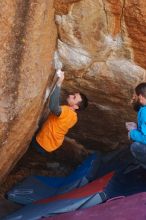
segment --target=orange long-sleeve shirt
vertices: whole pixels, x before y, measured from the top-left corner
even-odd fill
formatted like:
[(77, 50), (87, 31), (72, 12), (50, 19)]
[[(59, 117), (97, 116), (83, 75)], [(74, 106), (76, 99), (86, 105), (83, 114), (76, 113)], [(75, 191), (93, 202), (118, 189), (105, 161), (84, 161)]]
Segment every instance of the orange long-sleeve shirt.
[(37, 141), (42, 148), (49, 152), (51, 152), (55, 150), (61, 146), (65, 136), (69, 129), (75, 125), (77, 121), (77, 113), (70, 108), (69, 106), (65, 105), (63, 106), (61, 106), (61, 115), (59, 116), (53, 115), (55, 114), (50, 114), (48, 118), (37, 135), (36, 138)]

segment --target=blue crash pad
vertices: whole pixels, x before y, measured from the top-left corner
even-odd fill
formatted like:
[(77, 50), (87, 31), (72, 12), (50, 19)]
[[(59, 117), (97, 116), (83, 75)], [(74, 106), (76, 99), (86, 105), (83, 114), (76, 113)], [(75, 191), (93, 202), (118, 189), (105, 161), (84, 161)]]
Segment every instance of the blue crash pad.
[(7, 193), (7, 195), (8, 199), (17, 203), (24, 204), (28, 204), (40, 199), (49, 197), (54, 195), (63, 193), (71, 190), (75, 188), (77, 188), (86, 184), (90, 181), (94, 179), (95, 179), (96, 171), (98, 169), (98, 165), (100, 161), (100, 157), (97, 153), (93, 153), (80, 165), (69, 175), (65, 177), (57, 177), (35, 176), (31, 176), (27, 178), (22, 182), (17, 185), (11, 190)]

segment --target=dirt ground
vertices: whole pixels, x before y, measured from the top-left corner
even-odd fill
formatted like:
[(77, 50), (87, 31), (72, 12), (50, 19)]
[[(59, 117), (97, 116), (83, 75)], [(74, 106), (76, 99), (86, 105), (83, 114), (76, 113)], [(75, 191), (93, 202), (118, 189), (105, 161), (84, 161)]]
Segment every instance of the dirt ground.
[[(0, 219), (1, 219), (5, 216), (13, 212), (21, 207), (20, 205), (13, 203), (5, 199), (5, 195), (13, 186), (21, 181), (26, 177), (32, 175), (36, 175), (55, 176), (63, 176), (68, 174), (72, 169), (72, 167), (70, 166), (65, 167), (65, 165), (61, 164), (55, 160), (56, 155), (51, 155), (50, 158), (46, 158), (42, 156), (33, 149), (29, 149), (9, 175), (0, 188)], [(50, 167), (46, 167), (48, 162)], [(59, 167), (56, 166), (59, 164)]]
[(71, 139), (67, 139), (62, 147), (56, 151), (52, 153), (46, 157), (43, 156), (39, 153), (33, 148), (29, 148), (26, 153), (17, 164), (8, 176), (0, 188), (0, 219), (5, 216), (11, 213), (20, 208), (20, 205), (9, 202), (5, 197), (6, 193), (15, 185), (20, 182), (25, 178), (31, 175), (57, 176), (65, 176), (69, 174), (77, 165), (79, 165), (88, 154), (81, 145), (79, 145)]
[(69, 174), (73, 169), (83, 161), (88, 154), (90, 152), (86, 152), (83, 147), (75, 142), (71, 139), (67, 139), (62, 147), (53, 153), (52, 153), (46, 157), (43, 156), (39, 153), (33, 148), (29, 148), (26, 153), (21, 159), (8, 176), (0, 188), (0, 220), (4, 216), (10, 213), (15, 211), (16, 209), (20, 208), (20, 205), (9, 202), (5, 197), (6, 193), (15, 185), (20, 182), (25, 178), (31, 175), (57, 176), (65, 176)]

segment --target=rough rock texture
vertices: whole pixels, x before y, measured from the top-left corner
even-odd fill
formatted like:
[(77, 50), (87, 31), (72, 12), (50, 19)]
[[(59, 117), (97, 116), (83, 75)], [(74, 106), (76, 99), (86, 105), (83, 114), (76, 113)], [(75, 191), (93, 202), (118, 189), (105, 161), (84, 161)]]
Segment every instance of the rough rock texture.
[(76, 138), (89, 147), (93, 147), (105, 149), (115, 148), (120, 145), (127, 142), (127, 133), (125, 129), (125, 121), (135, 120), (135, 115), (129, 104), (133, 89), (138, 83), (146, 80), (145, 64), (144, 60), (145, 58), (144, 54), (146, 48), (145, 43), (145, 38), (146, 30), (145, 26), (146, 12), (146, 3), (143, 1), (129, 0), (125, 1), (115, 0), (82, 0), (72, 4), (67, 14), (61, 15), (58, 13), (56, 16), (56, 21), (58, 25), (59, 36), (58, 43), (58, 52), (63, 63), (66, 73), (65, 90), (79, 90), (87, 95), (90, 101), (89, 107), (85, 112), (80, 114), (80, 121), (76, 127), (71, 133), (72, 138)]
[(0, 83), (0, 142), (1, 140), (0, 149), (0, 156), (1, 160), (0, 169), (0, 181), (14, 165), (26, 150), (29, 142), (36, 128), (44, 102), (45, 92), (48, 82), (52, 76), (52, 59), (56, 43), (56, 26), (54, 22), (54, 13), (53, 0), (7, 0), (1, 1), (0, 14), (0, 49), (0, 66), (1, 70), (0, 75), (1, 78)]

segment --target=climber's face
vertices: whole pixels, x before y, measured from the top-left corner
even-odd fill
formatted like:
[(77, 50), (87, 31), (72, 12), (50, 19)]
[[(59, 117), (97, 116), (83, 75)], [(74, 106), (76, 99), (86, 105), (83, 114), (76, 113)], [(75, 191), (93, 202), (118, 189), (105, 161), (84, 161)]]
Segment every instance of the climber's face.
[(81, 95), (80, 97), (80, 93), (73, 93), (75, 94), (70, 94), (67, 98), (67, 102), (69, 106), (75, 110), (79, 109), (79, 105), (78, 105), (82, 100)]

